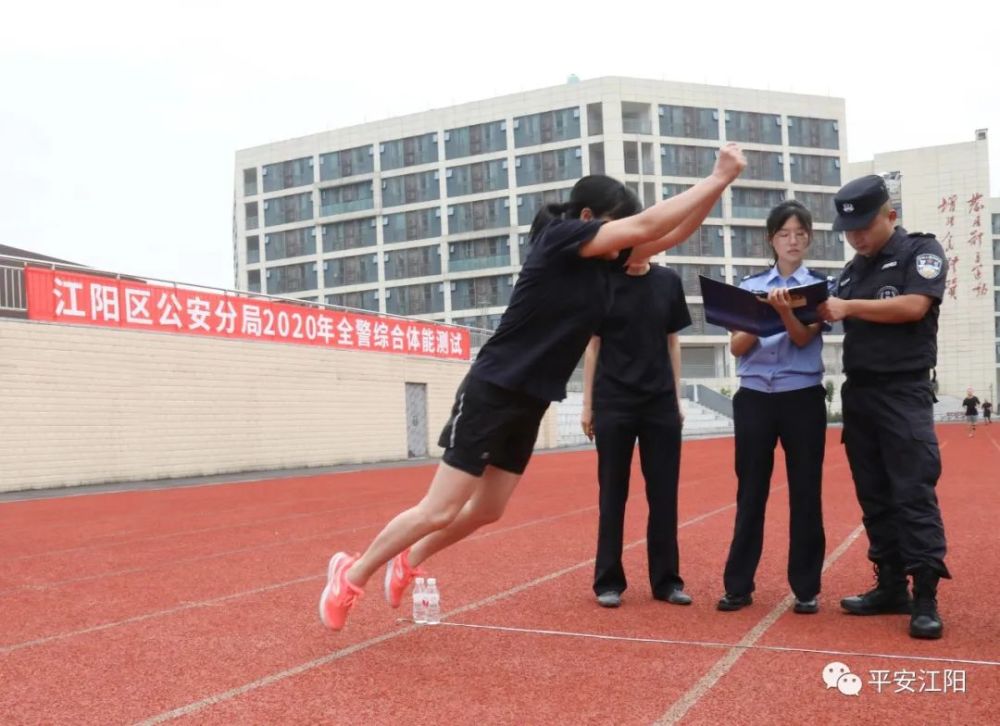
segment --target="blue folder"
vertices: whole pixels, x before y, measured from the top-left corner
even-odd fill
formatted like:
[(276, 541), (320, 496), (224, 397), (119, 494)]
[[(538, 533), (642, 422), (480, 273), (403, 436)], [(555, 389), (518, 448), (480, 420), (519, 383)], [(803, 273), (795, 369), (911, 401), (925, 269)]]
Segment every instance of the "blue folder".
[[(699, 276), (706, 320), (710, 323), (731, 330), (748, 332), (764, 338), (786, 331), (779, 315), (766, 301), (767, 294), (750, 291), (703, 276)], [(806, 325), (821, 322), (816, 307), (828, 298), (829, 292), (827, 281), (818, 281), (812, 284), (788, 288), (792, 298), (792, 306), (795, 316)]]

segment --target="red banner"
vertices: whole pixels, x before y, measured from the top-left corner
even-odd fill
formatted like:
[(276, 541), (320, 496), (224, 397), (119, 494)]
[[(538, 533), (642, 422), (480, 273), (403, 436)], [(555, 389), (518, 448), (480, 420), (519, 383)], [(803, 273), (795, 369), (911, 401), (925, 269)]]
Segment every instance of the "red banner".
[(264, 299), (171, 287), (27, 266), (25, 273), (29, 320), (91, 325), (228, 338), (261, 340), (462, 360), (470, 359), (470, 338), (468, 329), (451, 326), (306, 307)]

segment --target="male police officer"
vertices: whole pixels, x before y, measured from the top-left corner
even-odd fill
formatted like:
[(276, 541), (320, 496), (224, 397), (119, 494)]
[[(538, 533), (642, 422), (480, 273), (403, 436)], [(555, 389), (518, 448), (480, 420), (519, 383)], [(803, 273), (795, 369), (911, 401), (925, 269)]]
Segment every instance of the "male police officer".
[[(936, 594), (939, 578), (951, 577), (944, 563), (946, 544), (935, 488), (942, 467), (933, 422), (933, 393), (928, 371), (936, 365), (938, 317), (947, 271), (944, 250), (932, 234), (909, 233), (895, 224), (896, 216), (883, 178), (873, 175), (850, 181), (835, 195), (836, 217), (833, 229), (843, 232), (857, 253), (840, 274), (836, 292), (820, 309), (827, 321), (844, 320), (845, 332), (843, 361), (847, 379), (842, 390), (844, 424), (843, 438), (870, 544), (868, 556), (875, 564), (878, 585), (871, 591), (840, 601), (846, 612), (859, 615), (911, 613), (909, 635), (918, 638), (941, 638), (942, 623), (937, 611)], [(907, 574), (913, 577), (913, 602), (907, 592)]]

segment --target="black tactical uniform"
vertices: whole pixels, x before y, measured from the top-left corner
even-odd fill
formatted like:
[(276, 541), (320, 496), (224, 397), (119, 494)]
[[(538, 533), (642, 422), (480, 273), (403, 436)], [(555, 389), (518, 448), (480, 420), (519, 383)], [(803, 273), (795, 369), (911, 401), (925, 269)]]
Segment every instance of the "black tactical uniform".
[[(909, 233), (898, 226), (886, 244), (869, 258), (858, 254), (845, 267), (837, 283), (837, 296), (843, 299), (885, 299), (917, 293), (933, 299), (927, 314), (919, 321), (893, 324), (875, 323), (855, 318), (846, 318), (843, 362), (847, 379), (842, 390), (844, 422), (843, 438), (870, 544), (868, 553), (878, 572), (878, 587), (869, 593), (842, 601), (842, 606), (853, 614), (912, 613), (911, 636), (940, 638), (941, 624), (936, 611), (936, 590), (939, 577), (951, 577), (944, 563), (946, 541), (935, 489), (942, 467), (933, 419), (934, 396), (929, 371), (936, 365), (938, 317), (947, 271), (944, 250), (932, 234)], [(849, 183), (835, 197), (838, 215), (834, 228), (840, 230), (865, 229), (889, 198), (882, 177), (870, 176)], [(910, 603), (905, 575), (913, 575), (916, 606)]]

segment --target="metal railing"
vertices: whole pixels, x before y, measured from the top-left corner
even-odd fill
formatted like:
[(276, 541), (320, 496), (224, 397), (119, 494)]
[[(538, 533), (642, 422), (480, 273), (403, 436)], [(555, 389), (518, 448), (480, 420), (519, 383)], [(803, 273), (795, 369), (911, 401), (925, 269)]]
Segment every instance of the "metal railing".
[(24, 280), (24, 267), (28, 265), (50, 269), (111, 278), (118, 280), (139, 280), (161, 286), (187, 290), (201, 290), (232, 297), (271, 301), (334, 312), (346, 312), (377, 317), (381, 319), (410, 322), (421, 320), (430, 323), (467, 329), (470, 333), (471, 360), (475, 358), (478, 351), (495, 331), (445, 323), (441, 321), (388, 314), (361, 309), (246, 291), (241, 291), (196, 284), (188, 284), (139, 275), (131, 275), (65, 263), (25, 258), (2, 256), (0, 260), (0, 314), (23, 314), (28, 310)]

